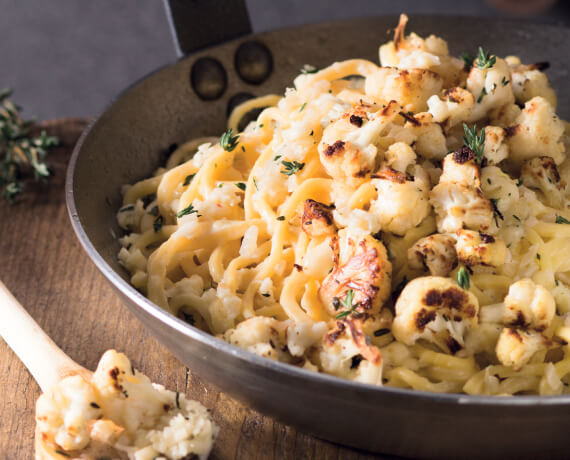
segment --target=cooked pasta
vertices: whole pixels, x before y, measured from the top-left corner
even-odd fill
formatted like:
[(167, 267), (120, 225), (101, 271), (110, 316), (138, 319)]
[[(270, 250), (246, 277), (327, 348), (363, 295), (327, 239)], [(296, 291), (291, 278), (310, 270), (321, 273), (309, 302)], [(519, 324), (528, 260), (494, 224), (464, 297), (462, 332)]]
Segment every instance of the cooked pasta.
[[(126, 188), (117, 221), (126, 231), (118, 258), (131, 275), (131, 283), (156, 304), (196, 326), (261, 356), (365, 383), (429, 391), (495, 395), (568, 393), (570, 378), (570, 218), (569, 198), (570, 163), (565, 156), (568, 125), (556, 116), (556, 97), (544, 72), (544, 64), (524, 65), (516, 56), (501, 58), (479, 48), (476, 58), (450, 57), (446, 41), (435, 36), (404, 35), (407, 17), (402, 15), (393, 40), (379, 48), (381, 66), (359, 59), (338, 62), (318, 71), (301, 73), (283, 96), (269, 95), (245, 102), (230, 115), (228, 130), (221, 138), (195, 139), (179, 147), (156, 175)], [(264, 108), (257, 120), (238, 133), (238, 125), (251, 110)]]

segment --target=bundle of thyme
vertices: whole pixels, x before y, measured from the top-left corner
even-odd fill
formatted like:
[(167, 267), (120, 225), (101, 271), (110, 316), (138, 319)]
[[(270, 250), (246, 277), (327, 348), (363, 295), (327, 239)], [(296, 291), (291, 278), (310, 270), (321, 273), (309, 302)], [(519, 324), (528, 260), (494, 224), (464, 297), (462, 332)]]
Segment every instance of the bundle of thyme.
[(57, 145), (59, 141), (56, 137), (47, 136), (44, 130), (38, 137), (30, 137), (30, 127), (34, 124), (34, 119), (24, 120), (20, 117), (21, 108), (8, 99), (13, 92), (9, 89), (0, 90), (0, 187), (3, 197), (12, 203), (17, 195), (23, 192), (23, 184), (21, 180), (25, 173), (31, 170), (36, 181), (45, 181), (51, 173), (44, 161), (50, 147)]

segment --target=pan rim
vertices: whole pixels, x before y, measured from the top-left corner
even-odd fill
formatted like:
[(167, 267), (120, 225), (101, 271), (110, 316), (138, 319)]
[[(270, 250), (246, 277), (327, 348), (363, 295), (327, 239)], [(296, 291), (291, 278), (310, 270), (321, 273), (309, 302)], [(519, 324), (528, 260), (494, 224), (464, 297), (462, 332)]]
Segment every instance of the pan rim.
[[(139, 78), (117, 94), (89, 123), (75, 145), (67, 167), (65, 186), (65, 195), (67, 211), (74, 231), (83, 249), (97, 268), (110, 283), (134, 304), (156, 320), (189, 338), (253, 366), (262, 368), (270, 372), (310, 381), (321, 386), (345, 390), (351, 390), (356, 393), (373, 394), (381, 393), (398, 398), (405, 398), (412, 403), (435, 403), (451, 406), (484, 406), (496, 408), (512, 407), (517, 408), (527, 408), (531, 406), (551, 406), (570, 407), (570, 395), (540, 396), (536, 395), (504, 397), (455, 393), (435, 393), (418, 390), (381, 386), (352, 381), (331, 375), (309, 371), (295, 366), (267, 359), (228, 343), (183, 321), (152, 302), (121, 277), (104, 259), (88, 237), (79, 218), (75, 201), (74, 188), (74, 173), (84, 143), (98, 123), (114, 106), (125, 95), (140, 84), (156, 74), (179, 64), (183, 61), (203, 52), (221, 45), (241, 43), (241, 41), (262, 38), (269, 34), (273, 35), (280, 32), (331, 24), (356, 22), (381, 18), (397, 18), (397, 15), (353, 18), (288, 27), (252, 34), (198, 50), (194, 53), (177, 59), (172, 63), (160, 67)], [(498, 23), (509, 23), (513, 26), (523, 24), (527, 27), (550, 27), (567, 31), (569, 28), (553, 24), (531, 23), (509, 18), (502, 18), (448, 15), (414, 15), (414, 18), (443, 18), (447, 19), (462, 18), (492, 20)]]

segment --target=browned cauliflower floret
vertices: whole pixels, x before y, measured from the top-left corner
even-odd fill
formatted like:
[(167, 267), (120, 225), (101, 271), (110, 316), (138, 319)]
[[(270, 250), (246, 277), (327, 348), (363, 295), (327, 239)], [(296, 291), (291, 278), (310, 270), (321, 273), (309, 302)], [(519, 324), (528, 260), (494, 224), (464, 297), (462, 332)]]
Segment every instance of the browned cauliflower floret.
[(392, 332), (397, 340), (407, 345), (412, 345), (418, 340), (422, 339), (433, 343), (446, 352), (454, 354), (463, 349), (465, 336), (467, 331), (477, 326), (477, 317), (479, 305), (476, 297), (471, 293), (462, 289), (449, 278), (429, 276), (415, 279), (406, 285), (395, 304), (395, 317), (392, 328)]
[(519, 369), (523, 367), (532, 357), (537, 352), (546, 349), (547, 345), (547, 339), (538, 332), (507, 327), (502, 330), (496, 346), (496, 356), (503, 365)]
[(550, 206), (561, 208), (564, 204), (565, 200), (564, 195), (565, 183), (562, 181), (555, 162), (552, 157), (544, 156), (536, 157), (526, 161), (523, 166), (521, 172), (521, 181), (527, 187), (540, 190), (542, 192), (544, 201)]
[(440, 160), (445, 156), (448, 150), (444, 133), (440, 124), (435, 122), (432, 115), (427, 112), (421, 112), (412, 117), (408, 117), (405, 125), (416, 137), (414, 148), (418, 154), (427, 159), (435, 159)]
[(509, 136), (510, 157), (515, 163), (520, 164), (527, 159), (539, 156), (551, 156), (558, 165), (564, 160), (565, 147), (563, 142), (564, 124), (555, 113), (551, 105), (543, 97), (537, 96), (525, 103), (525, 107), (515, 121), (515, 125), (508, 129)]
[(505, 326), (500, 335), (496, 347), (496, 356), (502, 364), (518, 369), (522, 368), (533, 356), (536, 352), (546, 350), (550, 345), (550, 341), (540, 333), (550, 326), (555, 314), (556, 306), (554, 298), (548, 290), (525, 277), (511, 285), (503, 304), (491, 305), (482, 312), (482, 320), (494, 322), (502, 321)]
[(485, 138), (483, 156), (487, 161), (487, 165), (496, 165), (508, 157), (509, 151), (507, 140), (506, 131), (502, 128), (498, 126), (487, 126), (485, 129)]
[(480, 168), (475, 161), (475, 153), (469, 148), (464, 146), (445, 157), (443, 161), (443, 171), (440, 177), (440, 183), (455, 183), (475, 187), (481, 187), (481, 173)]
[[(373, 113), (368, 113), (366, 118), (359, 115), (349, 114), (332, 123), (323, 131), (323, 135), (318, 147), (320, 159), (327, 173), (336, 180), (341, 181), (349, 185), (357, 185), (364, 180), (365, 176), (376, 169), (376, 161), (378, 149), (375, 144), (381, 136), (386, 135), (391, 123), (400, 111), (400, 106), (395, 101), (391, 101), (387, 106)], [(358, 123), (351, 122), (352, 115), (360, 117)]]
[(402, 235), (410, 229), (418, 225), (430, 213), (429, 196), (430, 181), (426, 170), (415, 164), (414, 169), (414, 176), (410, 177), (403, 173), (390, 169), (384, 169), (374, 174), (371, 182), (377, 191), (378, 197), (370, 204), (370, 212), (378, 218), (382, 229), (396, 234)]
[(475, 99), (475, 104), (472, 110), (470, 121), (477, 121), (487, 117), (489, 111), (514, 103), (515, 98), (512, 90), (511, 85), (504, 85), (504, 81), (509, 81), (511, 77), (509, 67), (505, 61), (495, 56), (495, 63), (488, 67), (481, 69), (476, 65), (472, 67), (467, 80), (467, 88), (473, 95)]
[(408, 263), (411, 268), (419, 270), (428, 269), (431, 275), (438, 276), (447, 276), (457, 265), (457, 256), (455, 248), (455, 240), (451, 236), (439, 234), (435, 234), (418, 240), (408, 251)]
[(505, 262), (507, 251), (505, 242), (499, 237), (471, 230), (461, 229), (457, 231), (457, 241), (456, 245), (457, 257), (462, 264), (470, 266), (479, 265), (484, 265), (497, 267), (501, 265)]
[(332, 211), (335, 206), (329, 206), (311, 199), (307, 199), (305, 202), (301, 219), (302, 230), (311, 237), (317, 237), (335, 234), (335, 226), (333, 222)]
[(544, 97), (551, 105), (556, 110), (557, 100), (555, 91), (550, 85), (547, 75), (541, 72), (550, 66), (546, 62), (527, 65), (521, 64), (519, 59), (513, 56), (510, 56), (505, 59), (509, 65), (511, 72), (511, 79), (512, 86), (517, 103), (522, 104), (536, 96)]
[(284, 350), (287, 343), (286, 330), (286, 324), (272, 318), (257, 316), (248, 319), (239, 323), (236, 327), (225, 332), (223, 335), (224, 340), (231, 344), (238, 346), (260, 356), (281, 361), (288, 361), (290, 358)]
[(438, 74), (443, 80), (443, 84), (445, 88), (458, 85), (464, 82), (466, 74), (463, 61), (449, 55), (448, 46), (445, 40), (433, 35), (428, 36), (424, 39), (414, 33), (405, 36), (405, 29), (408, 19), (406, 15), (401, 14), (399, 25), (395, 28), (394, 40), (381, 46), (379, 52), (380, 61), (383, 66), (396, 67), (400, 69), (409, 69), (413, 68), (428, 69)]
[(416, 158), (416, 154), (412, 148), (405, 142), (397, 142), (389, 146), (389, 147), (384, 154), (384, 164), (388, 167), (400, 172), (405, 173), (410, 165), (414, 165)]
[(349, 290), (353, 291), (353, 302), (361, 312), (378, 312), (384, 302), (390, 294), (391, 286), (392, 265), (388, 259), (386, 249), (382, 243), (369, 235), (356, 233), (348, 229), (344, 229), (339, 232), (339, 236), (332, 239), (331, 244), (334, 255), (334, 268), (323, 281), (319, 291), (320, 298), (324, 305), (331, 315), (337, 316), (340, 299), (345, 299)]
[(475, 103), (475, 99), (472, 93), (464, 89), (457, 87), (453, 87), (443, 91), (442, 96), (434, 95), (429, 98), (427, 102), (429, 109), (429, 113), (433, 115), (433, 120), (438, 123), (443, 123), (446, 129), (454, 126), (471, 118), (471, 112)]
[(367, 77), (365, 84), (365, 91), (367, 95), (373, 96), (386, 103), (392, 100), (397, 100), (403, 107), (405, 111), (420, 112), (427, 110), (427, 101), (429, 97), (440, 92), (442, 88), (442, 80), (440, 76), (433, 72), (428, 70), (415, 68), (407, 70), (400, 70), (389, 67), (380, 67), (377, 72)]
[(484, 195), (481, 190), (480, 170), (474, 161), (475, 155), (468, 147), (463, 147), (445, 157), (443, 165), (443, 172), (440, 178), (440, 183), (431, 190), (430, 201), (436, 213), (437, 228), (440, 233), (446, 233), (455, 232), (463, 227), (481, 231), (489, 231), (493, 222), (493, 205)]
[(526, 278), (518, 281), (510, 286), (508, 294), (504, 299), (505, 308), (503, 318), (504, 323), (510, 326), (532, 328), (538, 331), (542, 331), (550, 326), (556, 310), (555, 300), (550, 292), (543, 287)]

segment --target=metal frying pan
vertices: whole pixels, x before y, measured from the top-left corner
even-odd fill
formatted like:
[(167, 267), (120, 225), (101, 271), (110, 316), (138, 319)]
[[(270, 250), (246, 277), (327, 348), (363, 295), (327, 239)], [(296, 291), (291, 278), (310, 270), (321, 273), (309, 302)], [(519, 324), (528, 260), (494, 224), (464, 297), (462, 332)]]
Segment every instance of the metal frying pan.
[[(224, 130), (229, 107), (248, 96), (283, 91), (305, 63), (320, 67), (335, 61), (355, 57), (377, 60), (378, 45), (387, 40), (386, 31), (397, 23), (397, 17), (377, 17), (293, 28), (239, 38), (199, 50), (137, 82), (118, 97), (84, 133), (73, 154), (67, 176), (67, 203), (74, 229), (88, 254), (114, 287), (129, 309), (169, 350), (196, 373), (257, 410), (323, 438), (370, 451), (426, 458), (569, 457), (568, 424), (570, 420), (570, 396), (501, 398), (438, 394), (364, 385), (270, 361), (230, 345), (187, 324), (157, 307), (129, 285), (126, 274), (117, 262), (118, 243), (115, 213), (120, 205), (120, 186), (144, 178), (163, 162), (170, 145), (203, 135), (218, 135)], [(562, 117), (569, 117), (569, 100), (567, 47), (570, 43), (570, 30), (551, 26), (524, 24), (507, 20), (435, 17), (411, 17), (409, 29), (423, 35), (435, 33), (448, 40), (452, 54), (475, 50), (479, 44), (499, 55), (517, 54), (526, 62), (551, 61), (549, 76), (559, 95), (559, 111)], [(178, 32), (180, 52), (191, 53), (191, 43), (207, 46), (213, 38), (221, 40), (250, 31), (242, 1), (171, 1), (173, 23)], [(221, 11), (227, 11), (224, 30), (211, 30), (212, 17), (220, 18)]]

